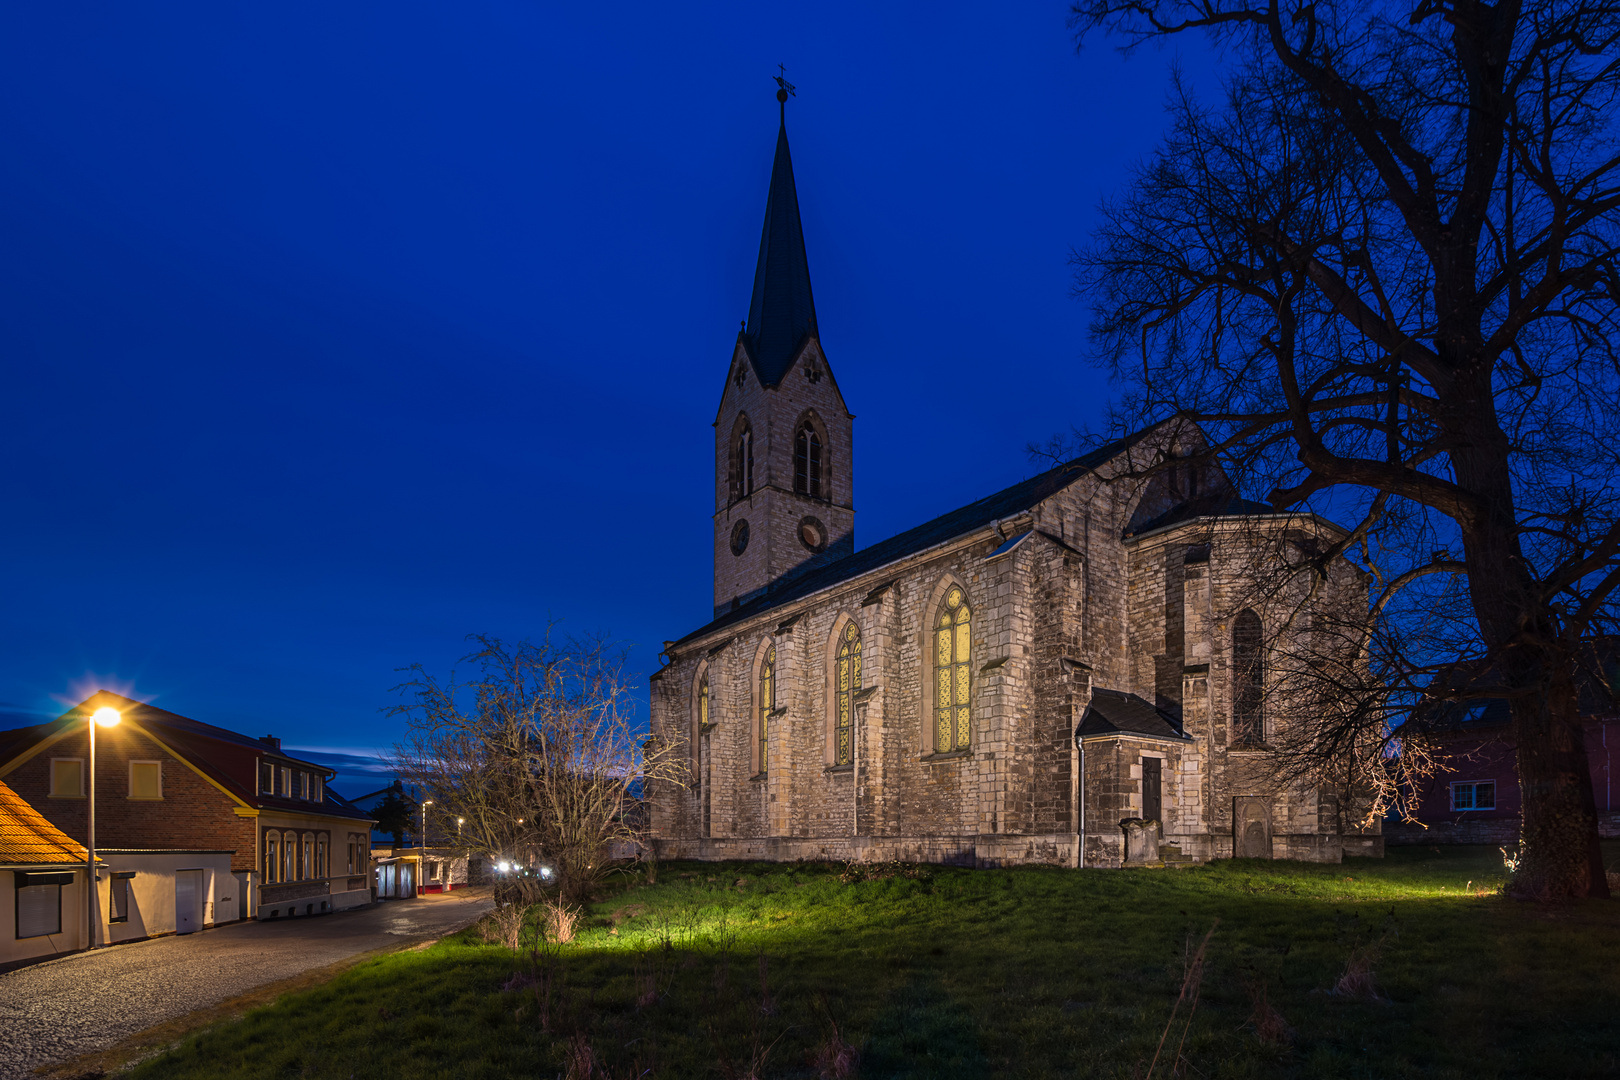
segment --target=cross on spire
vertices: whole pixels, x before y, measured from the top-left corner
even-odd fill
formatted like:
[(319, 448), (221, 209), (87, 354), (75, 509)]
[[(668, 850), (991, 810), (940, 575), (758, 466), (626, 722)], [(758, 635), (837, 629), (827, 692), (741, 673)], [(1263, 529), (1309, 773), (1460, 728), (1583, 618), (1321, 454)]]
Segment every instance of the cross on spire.
[(789, 96), (796, 96), (796, 87), (785, 80), (785, 66), (779, 63), (779, 74), (773, 77), (778, 84), (778, 89), (775, 95), (781, 106), (785, 123), (785, 103)]

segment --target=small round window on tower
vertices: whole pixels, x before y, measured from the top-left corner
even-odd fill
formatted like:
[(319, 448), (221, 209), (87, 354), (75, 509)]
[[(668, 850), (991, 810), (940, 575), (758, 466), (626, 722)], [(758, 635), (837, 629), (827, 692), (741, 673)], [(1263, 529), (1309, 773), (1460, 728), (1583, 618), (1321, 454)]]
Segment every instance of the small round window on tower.
[(734, 527), (731, 534), (730, 547), (734, 556), (739, 556), (743, 554), (748, 545), (750, 533), (749, 525), (746, 520), (740, 520)]

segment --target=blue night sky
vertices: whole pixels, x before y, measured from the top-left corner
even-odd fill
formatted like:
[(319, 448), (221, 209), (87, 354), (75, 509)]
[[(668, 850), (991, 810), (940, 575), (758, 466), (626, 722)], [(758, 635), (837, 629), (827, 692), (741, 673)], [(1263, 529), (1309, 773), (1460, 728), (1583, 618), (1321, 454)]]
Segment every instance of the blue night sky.
[[(11, 4), (0, 12), (0, 508), (0, 728), (42, 721), (99, 685), (247, 734), (277, 733), (289, 747), (368, 759), (399, 735), (382, 711), (406, 663), (447, 671), (473, 631), (520, 639), (549, 620), (631, 641), (640, 686), (664, 642), (706, 622), (711, 608), (712, 420), (738, 325), (747, 310), (777, 123), (776, 64), (799, 89), (787, 117), (823, 344), (856, 419), (856, 542), (861, 547), (1039, 471), (1025, 445), (1100, 420), (1110, 388), (1086, 363), (1086, 306), (1070, 297), (1069, 249), (1087, 242), (1098, 201), (1119, 190), (1162, 132), (1169, 70), (1178, 59), (1201, 87), (1214, 84), (1207, 55), (1148, 51), (1125, 60), (1100, 41), (1076, 55), (1063, 4), (551, 5), (526, 2)], [(348, 795), (372, 783), (355, 761), (333, 756)]]

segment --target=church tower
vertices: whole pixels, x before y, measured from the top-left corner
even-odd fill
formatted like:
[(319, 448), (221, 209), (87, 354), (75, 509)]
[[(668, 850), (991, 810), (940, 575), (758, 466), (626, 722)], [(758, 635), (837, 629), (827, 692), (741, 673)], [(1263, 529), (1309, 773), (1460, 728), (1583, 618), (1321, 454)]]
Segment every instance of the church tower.
[(777, 93), (781, 118), (748, 319), (737, 337), (715, 424), (716, 510), (714, 517), (714, 603), (717, 616), (854, 549), (853, 516), (852, 421), (820, 344), (785, 122), (785, 104), (791, 89), (784, 82)]

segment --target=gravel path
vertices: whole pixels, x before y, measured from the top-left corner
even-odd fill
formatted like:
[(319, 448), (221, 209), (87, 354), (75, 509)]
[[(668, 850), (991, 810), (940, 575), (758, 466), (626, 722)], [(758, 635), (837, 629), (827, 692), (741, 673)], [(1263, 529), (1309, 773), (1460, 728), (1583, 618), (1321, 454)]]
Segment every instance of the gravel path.
[(492, 907), (483, 890), (470, 894), (433, 895), (314, 918), (236, 924), (185, 936), (172, 936), (66, 957), (0, 975), (0, 1080), (20, 1080), (36, 1068), (106, 1048), (139, 1031), (274, 982), (409, 938), (445, 935), (470, 923)]

